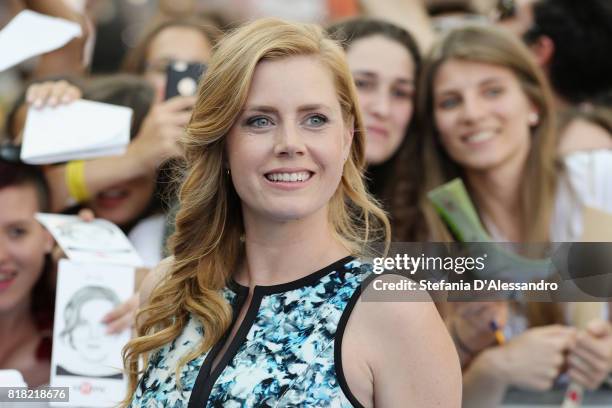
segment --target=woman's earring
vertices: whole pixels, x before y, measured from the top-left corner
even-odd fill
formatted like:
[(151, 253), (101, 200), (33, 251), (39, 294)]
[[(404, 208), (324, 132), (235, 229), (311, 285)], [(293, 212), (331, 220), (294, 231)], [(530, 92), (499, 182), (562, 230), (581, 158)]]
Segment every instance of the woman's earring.
[(538, 125), (540, 120), (539, 115), (537, 112), (533, 112), (529, 114), (528, 118), (528, 122), (531, 127)]
[(229, 177), (231, 174), (231, 172), (229, 168), (226, 168), (226, 175)]

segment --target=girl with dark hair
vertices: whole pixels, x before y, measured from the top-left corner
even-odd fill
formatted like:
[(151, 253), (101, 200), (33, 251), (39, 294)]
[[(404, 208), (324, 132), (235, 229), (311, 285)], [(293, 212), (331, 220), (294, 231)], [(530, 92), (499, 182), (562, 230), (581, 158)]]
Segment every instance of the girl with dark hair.
[(413, 111), (415, 82), (421, 63), (421, 59), (418, 47), (411, 34), (402, 28), (386, 21), (366, 18), (357, 18), (332, 25), (327, 29), (331, 37), (339, 41), (344, 48), (359, 96), (359, 105), (364, 117), (366, 132), (366, 153), (368, 185), (370, 191), (385, 204), (389, 204), (389, 187), (402, 150), (406, 149)]
[(51, 332), (53, 325), (54, 295), (54, 267), (50, 254), (53, 247), (53, 238), (34, 218), (34, 213), (48, 210), (49, 197), (44, 177), (39, 169), (21, 164), (17, 164), (0, 161), (0, 369), (17, 369), (23, 376), (29, 387), (36, 387), (49, 382), (51, 350)]

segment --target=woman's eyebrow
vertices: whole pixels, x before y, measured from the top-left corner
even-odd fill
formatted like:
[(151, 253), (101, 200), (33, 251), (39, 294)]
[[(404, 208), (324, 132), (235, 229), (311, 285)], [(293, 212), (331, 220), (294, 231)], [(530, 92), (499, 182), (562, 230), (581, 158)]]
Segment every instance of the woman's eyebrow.
[(502, 82), (505, 80), (501, 77), (488, 77), (481, 81), (480, 80), (479, 86), (484, 86), (493, 84), (497, 84)]
[(355, 70), (351, 72), (354, 75), (359, 75), (368, 77), (373, 78), (377, 77), (377, 76), (374, 72), (366, 70)]
[[(247, 106), (243, 109), (243, 113), (246, 112), (258, 112), (274, 114), (278, 114), (279, 110), (274, 107), (266, 105), (253, 105), (251, 106)], [(305, 111), (322, 110), (320, 109), (327, 110), (333, 110), (330, 106), (324, 104), (318, 103), (307, 103), (299, 106), (297, 110), (301, 112)]]
[(267, 113), (278, 113), (277, 109), (271, 106), (263, 105), (254, 105), (250, 106), (245, 106), (243, 110), (243, 112), (253, 111)]
[(402, 78), (398, 78), (395, 82), (401, 85), (409, 85), (411, 86), (415, 84), (415, 83), (414, 79), (410, 78), (411, 79)]

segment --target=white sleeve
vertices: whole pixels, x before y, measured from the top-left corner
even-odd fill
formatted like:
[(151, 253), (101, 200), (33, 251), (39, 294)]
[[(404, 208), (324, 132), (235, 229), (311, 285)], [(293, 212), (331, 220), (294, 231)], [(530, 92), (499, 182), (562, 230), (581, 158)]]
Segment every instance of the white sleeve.
[(568, 156), (565, 160), (565, 164), (571, 185), (582, 205), (595, 208), (612, 213), (612, 150), (596, 150), (592, 151), (580, 152)]

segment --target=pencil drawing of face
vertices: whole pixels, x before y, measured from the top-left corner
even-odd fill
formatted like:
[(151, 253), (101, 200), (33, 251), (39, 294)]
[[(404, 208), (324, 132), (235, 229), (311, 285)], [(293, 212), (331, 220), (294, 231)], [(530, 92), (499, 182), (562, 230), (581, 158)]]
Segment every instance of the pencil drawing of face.
[(64, 309), (64, 320), (65, 326), (60, 336), (68, 346), (78, 353), (79, 357), (90, 363), (96, 363), (104, 361), (112, 348), (114, 338), (106, 333), (106, 325), (101, 321), (104, 315), (120, 303), (118, 296), (114, 291), (106, 287), (98, 286), (85, 286), (75, 292), (68, 302)]
[(113, 247), (115, 236), (115, 232), (112, 228), (97, 221), (86, 222), (80, 221), (74, 222), (68, 222), (59, 226), (58, 231), (64, 240), (69, 240), (71, 246), (78, 249), (99, 248)]

